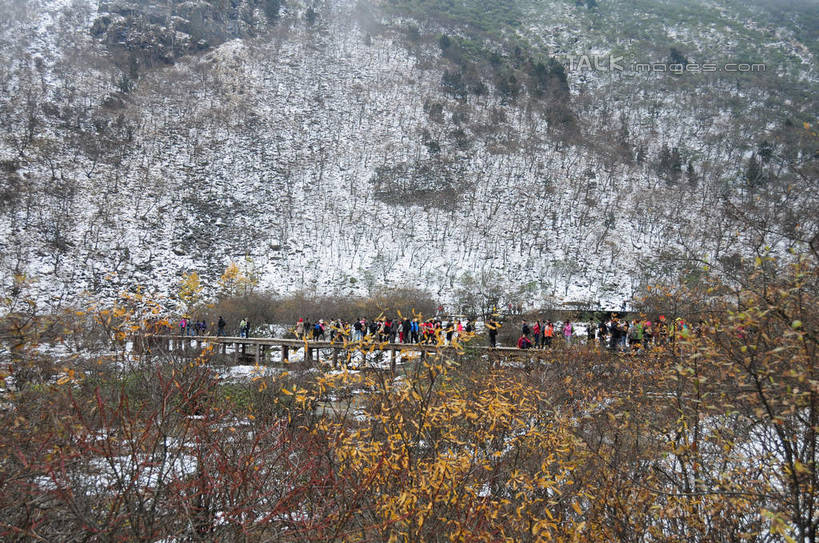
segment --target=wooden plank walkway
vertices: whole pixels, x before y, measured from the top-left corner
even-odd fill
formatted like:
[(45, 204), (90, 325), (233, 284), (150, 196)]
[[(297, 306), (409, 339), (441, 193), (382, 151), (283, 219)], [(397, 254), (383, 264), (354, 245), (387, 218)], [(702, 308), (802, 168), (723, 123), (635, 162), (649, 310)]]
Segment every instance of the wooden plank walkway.
[[(395, 343), (371, 341), (325, 341), (256, 337), (251, 338), (220, 336), (141, 335), (132, 337), (133, 350), (137, 355), (157, 348), (185, 354), (196, 355), (206, 346), (214, 345), (216, 351), (226, 356), (230, 345), (233, 363), (238, 364), (241, 359), (250, 359), (260, 365), (265, 359), (267, 351), (273, 349), (281, 350), (281, 358), (283, 362), (288, 362), (291, 350), (305, 349), (305, 361), (309, 363), (319, 361), (313, 357), (323, 350), (332, 350), (332, 364), (337, 367), (340, 352), (360, 352), (381, 351), (390, 353), (390, 368), (395, 369), (397, 353), (418, 352), (422, 358), (428, 354), (441, 352), (456, 354), (460, 351), (454, 346), (423, 343)], [(480, 351), (489, 354), (490, 364), (493, 358), (524, 357), (540, 358), (547, 352), (534, 349), (524, 350), (513, 347), (496, 347), (463, 345), (461, 350)]]

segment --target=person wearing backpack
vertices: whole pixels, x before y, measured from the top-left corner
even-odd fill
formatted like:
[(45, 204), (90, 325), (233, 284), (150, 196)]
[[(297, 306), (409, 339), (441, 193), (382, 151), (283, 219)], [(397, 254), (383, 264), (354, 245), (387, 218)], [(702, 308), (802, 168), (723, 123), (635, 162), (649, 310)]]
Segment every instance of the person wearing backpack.
[(486, 324), (488, 332), (489, 347), (494, 348), (496, 347), (497, 337), (498, 328), (500, 328), (500, 324), (492, 319), (490, 319)]
[(620, 331), (619, 323), (617, 317), (612, 317), (608, 324), (610, 338), (609, 345), (609, 350), (614, 351), (617, 349), (619, 343)]
[(382, 341), (386, 341), (394, 343), (394, 337), (393, 324), (390, 318), (386, 318), (383, 323)]
[(630, 327), (628, 321), (624, 318), (619, 324), (619, 350), (625, 353), (628, 347), (627, 342)]

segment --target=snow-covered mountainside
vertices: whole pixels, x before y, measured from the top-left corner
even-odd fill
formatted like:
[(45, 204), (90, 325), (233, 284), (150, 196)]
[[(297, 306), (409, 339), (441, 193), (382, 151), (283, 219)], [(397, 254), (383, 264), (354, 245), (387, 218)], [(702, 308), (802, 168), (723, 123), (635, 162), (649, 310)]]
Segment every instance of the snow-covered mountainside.
[[(528, 301), (618, 306), (644, 284), (679, 273), (692, 259), (726, 264), (747, 255), (747, 247), (784, 249), (815, 237), (817, 230), (816, 126), (817, 40), (798, 9), (785, 18), (763, 4), (744, 5), (731, 1), (645, 2), (601, 1), (591, 8), (573, 1), (512, 2), (511, 20), (493, 29), (477, 28), (475, 21), (418, 13), (419, 2), (355, 3), (338, 0), (312, 4), (235, 1), (221, 13), (208, 2), (93, 2), (85, 0), (1, 1), (0, 58), (2, 137), (0, 144), (0, 280), (8, 288), (16, 274), (31, 277), (41, 299), (72, 299), (85, 291), (99, 297), (137, 285), (172, 293), (182, 273), (195, 271), (212, 286), (230, 261), (241, 262), (262, 277), (261, 286), (279, 292), (364, 293), (381, 286), (421, 287), (446, 301), (458, 289), (502, 288)], [(660, 72), (679, 60), (691, 66), (715, 63), (716, 71)], [(633, 65), (654, 62), (651, 73)]]

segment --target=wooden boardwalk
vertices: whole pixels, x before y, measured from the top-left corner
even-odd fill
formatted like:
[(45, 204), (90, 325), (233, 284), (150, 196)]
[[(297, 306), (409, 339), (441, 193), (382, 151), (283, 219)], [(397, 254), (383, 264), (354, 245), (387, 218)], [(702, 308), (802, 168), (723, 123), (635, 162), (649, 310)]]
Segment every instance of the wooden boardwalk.
[(456, 354), (460, 351), (467, 350), (473, 352), (477, 351), (488, 354), (491, 362), (493, 358), (515, 358), (525, 356), (539, 358), (549, 351), (523, 350), (511, 347), (495, 347), (464, 345), (459, 349), (453, 346), (423, 343), (396, 343), (369, 341), (324, 341), (258, 337), (194, 336), (162, 335), (141, 335), (132, 337), (134, 353), (141, 354), (147, 351), (165, 350), (191, 356), (197, 356), (205, 347), (212, 346), (214, 351), (226, 355), (231, 354), (234, 366), (241, 361), (252, 361), (256, 364), (262, 364), (270, 350), (280, 350), (282, 362), (288, 362), (291, 350), (305, 349), (304, 360), (308, 363), (320, 362), (319, 358), (322, 351), (331, 351), (331, 362), (337, 367), (341, 353), (381, 351), (389, 353), (391, 369), (395, 369), (397, 353), (417, 353), (422, 358), (431, 353), (445, 353)]

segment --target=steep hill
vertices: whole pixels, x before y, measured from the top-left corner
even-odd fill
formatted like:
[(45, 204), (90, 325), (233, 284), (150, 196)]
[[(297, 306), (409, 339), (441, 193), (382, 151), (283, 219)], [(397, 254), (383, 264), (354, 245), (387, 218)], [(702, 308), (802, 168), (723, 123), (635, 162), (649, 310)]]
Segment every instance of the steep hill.
[(809, 243), (817, 234), (817, 46), (815, 3), (794, 1), (784, 10), (762, 1), (598, 2), (504, 0), (488, 11), (477, 2), (398, 0), (376, 3), (336, 1), (309, 4), (252, 0), (170, 2), (2, 1), (0, 31), (0, 116), (4, 133), (0, 147), (0, 280), (9, 288), (15, 276), (28, 275), (38, 298), (57, 303), (87, 293), (96, 298), (138, 285), (173, 293), (181, 274), (195, 270), (212, 286), (230, 261), (238, 261), (275, 292), (364, 293), (383, 286), (417, 286), (453, 303), (468, 293), (504, 293), (504, 300), (619, 306), (645, 284), (687, 273), (704, 263), (739, 270), (743, 258)]

